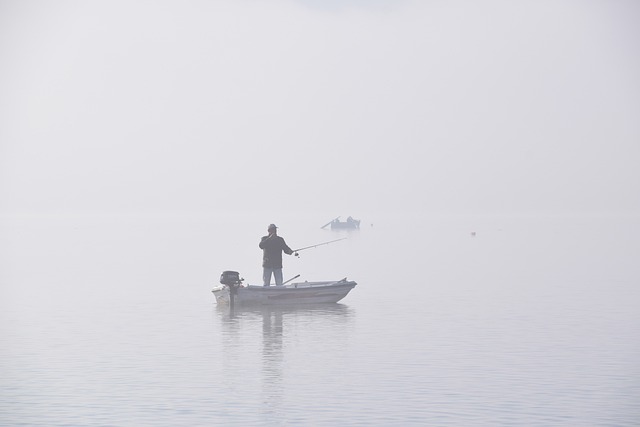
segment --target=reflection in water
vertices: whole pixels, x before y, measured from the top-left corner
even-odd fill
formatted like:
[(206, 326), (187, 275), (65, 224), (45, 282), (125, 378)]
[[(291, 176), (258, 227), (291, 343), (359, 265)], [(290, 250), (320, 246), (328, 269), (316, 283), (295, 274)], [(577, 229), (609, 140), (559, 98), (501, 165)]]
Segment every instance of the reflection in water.
[(277, 416), (282, 407), (283, 391), (283, 331), (283, 312), (280, 310), (263, 310), (262, 315), (262, 386), (264, 415), (270, 420)]
[[(256, 379), (249, 379), (251, 367), (262, 366), (255, 374), (260, 377), (260, 388), (262, 395), (260, 400), (263, 419), (276, 420), (281, 419), (286, 412), (284, 407), (287, 373), (292, 371), (286, 368), (296, 359), (304, 358), (308, 349), (298, 347), (299, 334), (315, 334), (318, 340), (336, 339), (336, 330), (340, 330), (341, 339), (349, 340), (349, 326), (355, 315), (354, 309), (342, 304), (319, 304), (281, 307), (263, 307), (243, 308), (236, 307), (232, 310), (227, 306), (216, 306), (222, 322), (225, 386), (229, 390), (240, 389), (238, 381), (251, 381)], [(261, 333), (261, 341), (256, 335)], [(260, 357), (259, 361), (250, 358)], [(261, 348), (256, 347), (261, 343)]]

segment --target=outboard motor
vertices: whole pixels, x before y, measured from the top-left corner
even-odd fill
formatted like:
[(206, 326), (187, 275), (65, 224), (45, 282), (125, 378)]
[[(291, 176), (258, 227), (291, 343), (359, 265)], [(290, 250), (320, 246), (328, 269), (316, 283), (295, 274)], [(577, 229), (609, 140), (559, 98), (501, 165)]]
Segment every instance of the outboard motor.
[(220, 277), (220, 283), (226, 285), (230, 287), (240, 285), (243, 279), (241, 279), (238, 272), (234, 271), (223, 271)]
[(235, 271), (223, 271), (220, 278), (220, 283), (229, 287), (229, 294), (230, 308), (234, 308), (235, 295), (236, 295), (241, 284), (244, 279), (240, 278), (239, 273)]

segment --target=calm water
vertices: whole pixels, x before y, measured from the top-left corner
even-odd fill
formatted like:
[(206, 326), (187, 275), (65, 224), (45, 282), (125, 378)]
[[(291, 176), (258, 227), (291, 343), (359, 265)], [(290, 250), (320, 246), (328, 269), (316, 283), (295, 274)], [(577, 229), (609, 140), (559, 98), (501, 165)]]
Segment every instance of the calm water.
[[(367, 425), (538, 426), (640, 426), (640, 219), (634, 218), (455, 218), (402, 221), (392, 218), (364, 219), (360, 232), (334, 232), (318, 228), (331, 218), (256, 218), (249, 215), (241, 218), (186, 218), (102, 217), (6, 219), (0, 220), (0, 425), (57, 426)], [(304, 280), (354, 279), (360, 284), (339, 304), (285, 309), (231, 311), (216, 305), (211, 291), (223, 270), (238, 270), (248, 283), (259, 283), (261, 254), (256, 245), (270, 221), (280, 225), (280, 233), (294, 249), (342, 237), (349, 239), (300, 252), (301, 258), (285, 257), (285, 280), (299, 273)]]

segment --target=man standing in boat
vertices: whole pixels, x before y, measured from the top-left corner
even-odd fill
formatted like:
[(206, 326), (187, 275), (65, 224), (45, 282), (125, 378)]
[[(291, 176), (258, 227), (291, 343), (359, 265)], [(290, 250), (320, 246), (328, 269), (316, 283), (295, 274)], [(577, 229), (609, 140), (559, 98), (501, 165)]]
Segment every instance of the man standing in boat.
[(270, 286), (272, 273), (275, 278), (276, 286), (282, 286), (283, 282), (282, 263), (282, 254), (283, 252), (289, 255), (293, 254), (294, 251), (288, 246), (283, 238), (277, 235), (277, 227), (273, 224), (268, 225), (268, 235), (262, 237), (259, 246), (263, 251), (263, 286)]

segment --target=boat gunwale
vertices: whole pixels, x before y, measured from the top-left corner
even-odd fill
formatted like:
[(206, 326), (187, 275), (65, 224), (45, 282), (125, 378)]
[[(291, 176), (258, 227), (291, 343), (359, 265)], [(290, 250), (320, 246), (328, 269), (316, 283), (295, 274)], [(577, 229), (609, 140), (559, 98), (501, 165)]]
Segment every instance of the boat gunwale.
[(310, 282), (306, 282), (294, 283), (281, 286), (275, 286), (251, 285), (241, 286), (238, 290), (263, 291), (273, 291), (277, 292), (290, 291), (311, 290), (328, 289), (333, 289), (345, 287), (354, 287), (358, 284), (354, 281), (350, 281), (340, 280), (342, 281)]

